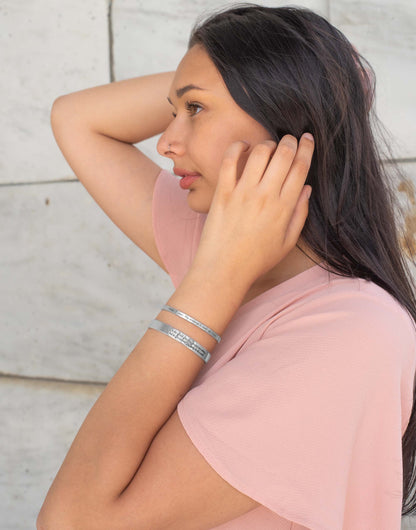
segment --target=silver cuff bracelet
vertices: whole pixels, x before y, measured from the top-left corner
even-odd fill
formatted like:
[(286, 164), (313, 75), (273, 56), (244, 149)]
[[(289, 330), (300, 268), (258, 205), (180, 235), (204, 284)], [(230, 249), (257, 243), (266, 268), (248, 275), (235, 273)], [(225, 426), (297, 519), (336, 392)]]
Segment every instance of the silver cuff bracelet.
[(198, 355), (206, 364), (212, 355), (201, 345), (196, 341), (181, 331), (167, 324), (155, 319), (150, 323), (149, 328), (154, 329), (163, 333), (168, 336), (177, 341), (189, 349), (197, 355)]
[(210, 328), (199, 321), (188, 315), (168, 305), (164, 305), (161, 309), (173, 313), (198, 327), (207, 333), (215, 339), (219, 344), (221, 337)]

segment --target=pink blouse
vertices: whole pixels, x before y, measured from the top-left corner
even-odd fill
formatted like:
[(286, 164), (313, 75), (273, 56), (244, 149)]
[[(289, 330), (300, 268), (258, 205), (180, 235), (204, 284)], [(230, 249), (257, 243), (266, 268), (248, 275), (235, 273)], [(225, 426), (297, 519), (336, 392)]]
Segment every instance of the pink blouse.
[[(410, 419), (416, 362), (416, 334), (408, 313), (384, 290), (372, 282), (338, 276), (315, 266), (261, 294), (240, 307), (190, 389), (177, 406), (179, 417), (192, 442), (214, 470), (235, 488), (257, 501), (262, 506), (215, 528), (221, 530), (401, 530), (402, 464), (401, 439)], [(186, 193), (179, 187), (177, 177), (162, 169), (156, 184), (153, 202), (153, 223), (157, 247), (175, 287), (179, 285), (194, 257), (206, 216), (195, 212), (187, 206)]]

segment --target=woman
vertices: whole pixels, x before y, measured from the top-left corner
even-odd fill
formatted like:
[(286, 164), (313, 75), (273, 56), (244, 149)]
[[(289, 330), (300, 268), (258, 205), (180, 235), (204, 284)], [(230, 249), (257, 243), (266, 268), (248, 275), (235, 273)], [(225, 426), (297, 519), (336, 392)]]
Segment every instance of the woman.
[[(58, 144), (80, 181), (117, 225), (172, 277), (176, 290), (97, 401), (77, 435), (51, 487), (38, 518), (38, 529), (225, 529), (399, 530), (403, 497), (414, 510), (416, 497), (409, 496), (415, 452), (414, 377), (416, 365), (415, 332), (416, 303), (395, 228), (393, 209), (368, 119), (374, 90), (360, 56), (342, 34), (321, 17), (305, 9), (269, 8), (247, 4), (222, 11), (193, 28), (187, 52), (176, 71), (128, 80), (63, 96), (54, 103), (51, 122)], [(131, 145), (161, 132), (157, 151), (171, 160), (180, 183)]]

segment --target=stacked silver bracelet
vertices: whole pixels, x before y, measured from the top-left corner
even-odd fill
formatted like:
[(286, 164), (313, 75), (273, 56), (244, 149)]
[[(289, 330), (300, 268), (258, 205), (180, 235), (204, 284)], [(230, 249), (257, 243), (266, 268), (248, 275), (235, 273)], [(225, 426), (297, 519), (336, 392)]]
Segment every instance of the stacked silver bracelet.
[(195, 325), (207, 333), (215, 339), (219, 344), (221, 337), (210, 328), (192, 317), (168, 305), (164, 305), (161, 309), (172, 313)]
[[(190, 337), (181, 331), (165, 323), (155, 319), (150, 323), (149, 328), (159, 331), (172, 338), (186, 347), (201, 358), (206, 364), (211, 356), (207, 349)], [(170, 306), (166, 305), (161, 309), (167, 311), (168, 311), (195, 325), (207, 333), (219, 343), (222, 338), (210, 328), (192, 317)]]

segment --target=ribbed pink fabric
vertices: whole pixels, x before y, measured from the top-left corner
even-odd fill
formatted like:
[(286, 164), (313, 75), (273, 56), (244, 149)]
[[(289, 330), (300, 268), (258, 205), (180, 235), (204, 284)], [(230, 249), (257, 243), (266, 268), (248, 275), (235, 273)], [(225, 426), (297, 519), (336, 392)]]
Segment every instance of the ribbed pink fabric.
[[(185, 429), (195, 446), (215, 471), (236, 488), (263, 505), (216, 528), (223, 530), (401, 530), (402, 472), (401, 439), (411, 414), (413, 382), (416, 368), (416, 336), (409, 316), (387, 292), (371, 282), (340, 277), (316, 266), (261, 294), (240, 307), (192, 387), (178, 404), (178, 413)], [(180, 188), (176, 177), (162, 169), (156, 184), (153, 203), (153, 221), (157, 246), (175, 286), (179, 284), (192, 262), (206, 216), (192, 211), (187, 205), (186, 192)]]

